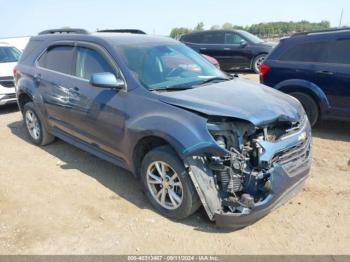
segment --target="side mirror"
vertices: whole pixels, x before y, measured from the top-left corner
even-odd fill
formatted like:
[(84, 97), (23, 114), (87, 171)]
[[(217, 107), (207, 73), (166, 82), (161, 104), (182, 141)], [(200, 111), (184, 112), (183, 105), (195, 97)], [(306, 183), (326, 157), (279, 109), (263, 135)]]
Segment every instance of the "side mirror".
[(240, 42), (240, 46), (243, 47), (247, 46), (247, 42), (245, 40), (241, 40)]
[(115, 75), (109, 72), (105, 72), (101, 73), (96, 73), (91, 76), (90, 83), (92, 85), (98, 87), (110, 88), (121, 89), (125, 87), (125, 81), (121, 79), (117, 79)]

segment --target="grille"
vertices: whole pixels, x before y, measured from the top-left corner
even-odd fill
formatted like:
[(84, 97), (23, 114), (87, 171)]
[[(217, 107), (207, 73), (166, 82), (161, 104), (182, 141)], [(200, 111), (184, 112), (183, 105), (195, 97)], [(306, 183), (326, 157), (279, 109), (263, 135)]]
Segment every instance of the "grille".
[(14, 83), (14, 81), (0, 81), (0, 85), (7, 88), (11, 88), (15, 86)]
[(276, 164), (278, 164), (285, 168), (289, 173), (293, 173), (297, 168), (305, 164), (309, 158), (311, 149), (311, 138), (310, 138), (305, 141), (302, 141), (295, 145), (279, 152), (274, 156), (272, 162)]
[(0, 85), (7, 88), (11, 88), (15, 86), (14, 83), (14, 78), (11, 76), (7, 76), (5, 77), (0, 77)]
[(16, 98), (16, 94), (8, 94), (7, 97), (9, 99)]

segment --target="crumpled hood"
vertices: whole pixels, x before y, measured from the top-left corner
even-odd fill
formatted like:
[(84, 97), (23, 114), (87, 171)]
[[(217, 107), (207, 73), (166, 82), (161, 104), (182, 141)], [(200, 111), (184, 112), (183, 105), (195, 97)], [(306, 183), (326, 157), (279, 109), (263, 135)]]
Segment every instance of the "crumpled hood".
[(237, 118), (249, 121), (256, 126), (261, 126), (279, 120), (288, 120), (293, 122), (298, 121), (303, 113), (303, 109), (300, 103), (294, 98), (269, 87), (246, 80), (234, 79), (234, 80), (217, 83), (186, 90), (160, 93), (160, 100), (166, 103), (202, 113), (211, 116), (220, 116)]

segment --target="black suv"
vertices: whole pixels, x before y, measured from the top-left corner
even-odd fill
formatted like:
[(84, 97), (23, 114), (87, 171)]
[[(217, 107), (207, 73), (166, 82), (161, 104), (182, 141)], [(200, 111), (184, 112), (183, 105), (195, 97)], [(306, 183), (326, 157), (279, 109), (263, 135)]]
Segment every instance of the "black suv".
[(202, 204), (211, 220), (220, 225), (245, 226), (257, 220), (285, 201), (301, 188), (309, 172), (311, 135), (309, 123), (301, 104), (295, 99), (276, 90), (236, 78), (230, 78), (189, 47), (173, 39), (140, 34), (116, 33), (89, 33), (83, 30), (62, 29), (46, 31), (38, 36), (32, 37), (18, 63), (15, 78), (18, 102), (23, 115), (28, 136), (34, 144), (45, 145), (52, 142), (57, 137), (97, 156), (129, 170), (140, 178), (147, 196), (154, 207), (162, 214), (177, 219), (188, 217)]
[(350, 28), (342, 28), (300, 33), (296, 34), (289, 38), (282, 39), (278, 45), (261, 66), (260, 78), (262, 83), (296, 97), (303, 105), (312, 125), (316, 123), (318, 119), (337, 119), (350, 121)]
[(253, 70), (257, 73), (259, 73), (259, 67), (262, 63), (267, 55), (270, 53), (275, 44), (266, 42), (251, 33), (241, 30), (209, 30), (207, 31), (195, 32), (186, 34), (180, 37), (180, 41), (186, 44), (199, 53), (207, 55), (215, 58), (219, 61), (221, 69), (225, 71), (244, 70)]

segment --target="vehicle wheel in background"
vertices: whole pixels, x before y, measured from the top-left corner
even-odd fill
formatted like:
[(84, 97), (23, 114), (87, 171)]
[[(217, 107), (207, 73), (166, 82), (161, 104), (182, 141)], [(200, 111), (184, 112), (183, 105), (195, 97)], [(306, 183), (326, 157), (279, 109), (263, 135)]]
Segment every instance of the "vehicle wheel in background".
[(175, 151), (168, 146), (163, 146), (154, 149), (148, 153), (147, 153), (142, 162), (141, 171), (141, 178), (144, 189), (148, 198), (157, 211), (158, 211), (163, 215), (175, 219), (182, 219), (187, 217), (196, 211), (200, 207), (200, 202), (197, 193), (181, 159), (177, 155)]
[(254, 72), (258, 74), (260, 72), (259, 68), (261, 64), (263, 64), (264, 61), (267, 55), (266, 54), (262, 54), (257, 56), (256, 56), (253, 62), (253, 68)]
[(294, 97), (300, 101), (303, 106), (306, 113), (310, 122), (311, 126), (314, 126), (318, 120), (319, 116), (319, 109), (317, 104), (314, 99), (310, 96), (304, 93), (300, 92), (294, 92), (289, 94)]

